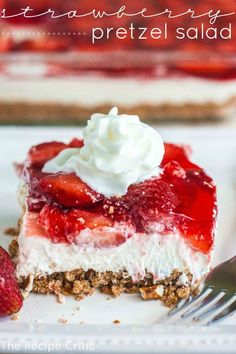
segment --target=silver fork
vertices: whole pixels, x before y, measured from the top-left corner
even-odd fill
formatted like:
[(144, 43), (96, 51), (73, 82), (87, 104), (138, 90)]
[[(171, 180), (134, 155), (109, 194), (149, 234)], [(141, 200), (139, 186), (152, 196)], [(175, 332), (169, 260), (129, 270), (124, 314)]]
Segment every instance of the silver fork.
[(233, 258), (217, 266), (210, 272), (205, 281), (200, 293), (196, 297), (190, 298), (187, 300), (181, 300), (176, 307), (169, 311), (167, 322), (171, 324), (190, 323), (188, 322), (211, 325), (214, 324), (232, 315), (236, 312), (236, 255)]

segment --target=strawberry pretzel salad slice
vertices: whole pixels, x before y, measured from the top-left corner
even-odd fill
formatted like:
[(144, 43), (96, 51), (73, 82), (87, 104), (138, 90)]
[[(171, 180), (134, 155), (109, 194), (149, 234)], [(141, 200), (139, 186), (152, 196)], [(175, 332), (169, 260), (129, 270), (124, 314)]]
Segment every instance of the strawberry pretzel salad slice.
[(141, 122), (138, 116), (119, 114), (115, 106), (107, 115), (93, 114), (83, 132), (83, 139), (74, 138), (70, 143), (48, 142), (33, 146), (29, 151), (20, 173), (19, 199), (23, 212), (15, 254), (17, 265), (17, 277), (21, 287), (41, 294), (72, 295), (78, 300), (93, 293), (97, 289), (116, 296), (122, 293), (140, 293), (143, 299), (160, 299), (168, 306), (174, 305), (179, 299), (186, 298), (197, 291), (199, 285), (209, 271), (214, 240), (217, 209), (215, 184), (202, 168), (191, 162), (189, 158), (191, 150), (188, 146), (181, 146), (163, 142), (162, 138), (155, 129)]

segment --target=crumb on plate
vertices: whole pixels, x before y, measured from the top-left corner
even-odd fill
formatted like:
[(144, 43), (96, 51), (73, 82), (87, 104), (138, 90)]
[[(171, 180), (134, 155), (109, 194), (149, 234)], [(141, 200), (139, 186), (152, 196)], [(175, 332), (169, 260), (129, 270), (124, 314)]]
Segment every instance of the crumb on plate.
[(58, 321), (60, 324), (67, 324), (68, 322), (68, 320), (64, 318), (59, 318)]

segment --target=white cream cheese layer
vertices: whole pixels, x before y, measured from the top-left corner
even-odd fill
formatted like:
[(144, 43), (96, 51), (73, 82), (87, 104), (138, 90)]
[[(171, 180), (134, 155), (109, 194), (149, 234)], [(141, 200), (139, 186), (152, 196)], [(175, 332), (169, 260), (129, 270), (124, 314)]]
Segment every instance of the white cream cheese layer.
[(0, 91), (0, 101), (9, 102), (20, 102), (57, 104), (81, 106), (92, 109), (101, 105), (116, 105), (129, 108), (135, 105), (154, 105), (167, 104), (180, 105), (188, 103), (197, 104), (204, 104), (208, 103), (223, 104), (227, 102), (231, 97), (236, 95), (236, 80), (227, 80), (229, 81), (201, 79), (192, 77), (154, 79), (126, 78), (115, 78), (99, 76), (85, 75), (75, 77), (61, 78), (47, 78), (33, 77), (26, 80), (20, 77), (15, 79), (13, 75), (10, 79), (0, 75), (0, 85), (5, 89)]
[[(24, 221), (19, 238), (19, 258), (17, 268), (17, 277), (32, 275), (44, 275), (59, 272), (71, 271), (80, 268), (84, 270), (92, 269), (98, 272), (112, 271), (113, 272), (127, 270), (134, 280), (138, 280), (144, 277), (146, 272), (152, 273), (156, 279), (163, 279), (171, 274), (174, 269), (181, 271), (189, 270), (193, 275), (193, 281), (199, 279), (209, 271), (210, 260), (210, 256), (193, 250), (180, 235), (171, 234), (163, 236), (157, 233), (149, 234), (136, 234), (130, 238), (120, 246), (108, 248), (96, 248), (89, 246), (70, 244), (71, 245), (53, 243), (49, 239), (38, 236), (25, 236), (24, 233)], [(88, 232), (88, 230), (83, 231)]]

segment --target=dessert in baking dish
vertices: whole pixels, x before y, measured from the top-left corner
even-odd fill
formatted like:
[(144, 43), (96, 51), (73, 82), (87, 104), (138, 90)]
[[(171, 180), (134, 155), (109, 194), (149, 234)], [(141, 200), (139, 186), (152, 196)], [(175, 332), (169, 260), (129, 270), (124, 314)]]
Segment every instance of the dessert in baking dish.
[[(94, 111), (105, 112), (111, 105), (118, 104), (121, 111), (131, 114), (137, 113), (145, 119), (199, 119), (223, 117), (235, 110), (236, 94), (236, 75), (234, 54), (236, 49), (236, 41), (227, 37), (229, 25), (235, 26), (234, 2), (219, 0), (214, 11), (210, 1), (200, 0), (187, 6), (184, 0), (176, 2), (166, 0), (164, 4), (147, 0), (140, 2), (125, 1), (108, 2), (110, 1), (75, 0), (67, 2), (45, 0), (44, 2), (34, 0), (26, 17), (22, 16), (3, 18), (1, 24), (0, 49), (0, 84), (2, 88), (0, 95), (0, 121), (8, 123), (45, 122), (72, 122), (83, 120)], [(49, 14), (35, 18), (29, 16), (44, 13), (50, 8), (60, 15), (74, 9), (79, 14), (102, 11), (109, 13), (116, 13), (122, 5), (126, 8), (123, 12), (139, 16), (107, 16), (68, 18), (64, 16), (52, 19)], [(26, 6), (25, 1), (10, 1), (1, 0), (0, 6), (9, 15), (20, 13)], [(192, 38), (185, 37), (180, 39), (176, 38), (177, 28), (182, 28), (181, 33), (189, 31)], [(200, 31), (202, 27), (210, 29), (211, 39), (201, 35)], [(160, 39), (149, 36), (152, 29), (161, 31)], [(113, 33), (118, 29), (126, 33), (122, 39)], [(91, 40), (92, 28), (97, 28), (96, 33), (99, 39)], [(140, 28), (147, 29), (144, 35), (145, 39), (140, 39)], [(223, 29), (224, 37), (214, 37), (214, 27), (218, 35)], [(108, 38), (104, 35), (111, 26), (114, 30)], [(133, 24), (136, 36), (130, 37), (129, 32)], [(141, 15), (139, 11), (147, 8), (146, 17)], [(166, 25), (168, 29), (167, 34), (163, 35)], [(162, 13), (158, 16), (147, 16)]]
[[(153, 68), (148, 69), (121, 69), (113, 68), (95, 69), (83, 68), (74, 70), (63, 67), (56, 68), (46, 63), (34, 63), (30, 62), (26, 65), (19, 62), (5, 66), (4, 71), (0, 72), (0, 84), (5, 89), (0, 92), (0, 121), (7, 123), (40, 123), (47, 122), (65, 124), (86, 121), (86, 117), (90, 116), (95, 111), (106, 112), (113, 104), (119, 104), (120, 110), (129, 114), (138, 114), (146, 120), (181, 120), (192, 119), (196, 120), (209, 119), (218, 119), (229, 116), (235, 110), (236, 94), (236, 79), (230, 69), (225, 71), (219, 66), (219, 74), (206, 72), (212, 68), (203, 68), (202, 74), (188, 71), (189, 66), (186, 62), (186, 67), (172, 69), (164, 64), (160, 64)], [(114, 56), (109, 57), (105, 60), (112, 61)]]

